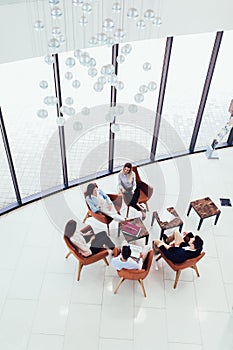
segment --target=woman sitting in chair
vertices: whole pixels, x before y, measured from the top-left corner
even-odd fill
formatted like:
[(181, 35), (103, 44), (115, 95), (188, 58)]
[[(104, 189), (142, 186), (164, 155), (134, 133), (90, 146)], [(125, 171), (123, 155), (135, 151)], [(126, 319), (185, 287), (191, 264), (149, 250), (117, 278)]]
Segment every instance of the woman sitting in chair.
[(117, 212), (111, 200), (107, 194), (105, 194), (100, 188), (99, 189), (95, 183), (91, 183), (87, 185), (86, 196), (86, 200), (92, 212), (101, 212), (113, 218), (116, 222), (121, 222), (125, 221), (124, 217), (123, 217), (119, 214)]
[(76, 231), (77, 225), (76, 221), (72, 220), (69, 220), (66, 225), (65, 228), (65, 236), (68, 237), (75, 247), (77, 247), (79, 253), (86, 257), (97, 253), (107, 246), (109, 249), (114, 250), (115, 245), (104, 230), (98, 233), (94, 234), (95, 233), (91, 230), (85, 233), (82, 233), (78, 231)]
[(140, 190), (136, 183), (135, 173), (133, 172), (131, 163), (125, 163), (125, 164), (122, 169), (118, 175), (118, 188), (119, 192), (123, 194), (126, 204), (133, 207), (134, 208), (138, 211), (141, 211), (142, 215), (142, 219), (143, 221), (146, 217), (145, 210), (138, 202), (138, 201), (140, 194)]

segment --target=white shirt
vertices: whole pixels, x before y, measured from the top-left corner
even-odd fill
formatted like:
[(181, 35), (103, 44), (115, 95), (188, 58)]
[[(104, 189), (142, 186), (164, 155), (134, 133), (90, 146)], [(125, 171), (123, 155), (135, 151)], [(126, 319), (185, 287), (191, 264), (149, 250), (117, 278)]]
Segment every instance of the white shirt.
[(122, 261), (121, 259), (122, 255), (121, 254), (111, 260), (111, 265), (118, 270), (120, 270), (124, 268), (127, 269), (142, 269), (143, 261), (141, 257), (139, 260), (139, 262), (136, 261), (130, 257), (126, 260), (128, 261)]
[(79, 253), (86, 257), (90, 255), (92, 255), (92, 251), (89, 248), (91, 244), (89, 241), (87, 244), (83, 236), (80, 232), (76, 231), (72, 237), (70, 239), (74, 245), (78, 248)]

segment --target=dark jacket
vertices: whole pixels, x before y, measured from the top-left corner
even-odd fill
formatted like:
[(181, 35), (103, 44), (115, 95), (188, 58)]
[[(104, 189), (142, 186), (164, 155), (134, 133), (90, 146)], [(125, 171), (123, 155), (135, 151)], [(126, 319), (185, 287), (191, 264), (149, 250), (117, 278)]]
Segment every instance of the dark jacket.
[(158, 248), (162, 251), (166, 258), (170, 260), (175, 263), (181, 263), (189, 259), (191, 259), (196, 257), (202, 252), (199, 250), (192, 251), (190, 250), (186, 250), (181, 247), (171, 247), (168, 249), (164, 248), (166, 247), (162, 245)]

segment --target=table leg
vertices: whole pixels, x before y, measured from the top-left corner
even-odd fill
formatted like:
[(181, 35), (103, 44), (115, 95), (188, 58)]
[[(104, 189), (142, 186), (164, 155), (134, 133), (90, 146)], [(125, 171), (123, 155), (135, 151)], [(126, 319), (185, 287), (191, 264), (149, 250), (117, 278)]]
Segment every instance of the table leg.
[(152, 216), (151, 227), (153, 226), (154, 221), (155, 217), (153, 212)]
[(199, 231), (203, 221), (203, 219), (201, 217), (197, 230)]
[(215, 220), (214, 225), (216, 225), (219, 218), (221, 212), (220, 211), (217, 215), (216, 213), (216, 217)]
[(179, 227), (179, 232), (182, 232), (183, 222)]
[(120, 224), (118, 222), (118, 238), (120, 235)]
[(188, 217), (191, 210), (192, 206), (190, 202), (189, 208), (187, 214)]

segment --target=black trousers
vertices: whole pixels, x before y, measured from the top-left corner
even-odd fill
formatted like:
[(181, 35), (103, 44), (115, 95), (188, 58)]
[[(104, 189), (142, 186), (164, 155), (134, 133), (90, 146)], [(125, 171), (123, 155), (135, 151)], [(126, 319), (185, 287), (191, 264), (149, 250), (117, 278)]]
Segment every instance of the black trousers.
[(106, 245), (109, 249), (113, 250), (115, 246), (115, 245), (105, 231), (98, 232), (100, 233), (95, 234), (95, 239), (93, 240), (92, 241), (90, 249), (94, 255), (95, 254), (98, 253), (103, 247), (103, 245)]
[(124, 192), (125, 201), (127, 205), (131, 206), (137, 210), (138, 211), (142, 210), (137, 206), (139, 205), (137, 205), (140, 194), (140, 188), (137, 186), (133, 193), (131, 191), (129, 192)]

